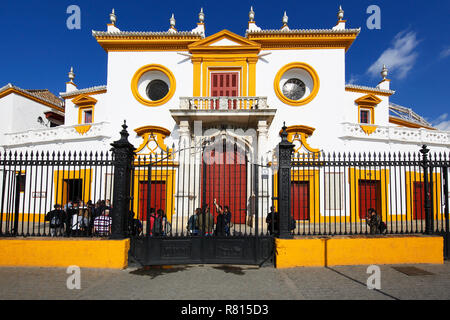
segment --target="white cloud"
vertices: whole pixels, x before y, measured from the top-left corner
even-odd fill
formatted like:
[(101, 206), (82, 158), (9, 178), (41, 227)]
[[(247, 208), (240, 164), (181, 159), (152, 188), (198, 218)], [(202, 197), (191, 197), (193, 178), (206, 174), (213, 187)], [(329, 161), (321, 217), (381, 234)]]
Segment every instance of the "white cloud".
[(441, 51), (440, 56), (441, 59), (446, 58), (450, 56), (450, 47), (449, 47), (445, 48), (445, 49)]
[(347, 83), (348, 84), (353, 85), (351, 84), (356, 84), (358, 81), (360, 77), (357, 75), (351, 74), (350, 78)]
[(437, 129), (444, 131), (450, 131), (450, 118), (448, 121), (448, 115), (449, 114), (445, 113), (436, 118), (435, 120), (431, 121), (432, 125)]
[(379, 76), (383, 65), (386, 65), (392, 75), (400, 79), (405, 78), (413, 67), (419, 54), (415, 50), (419, 43), (416, 33), (412, 31), (408, 32), (402, 31), (395, 36), (390, 47), (383, 52), (376, 62), (371, 65), (367, 71), (367, 72), (373, 76)]

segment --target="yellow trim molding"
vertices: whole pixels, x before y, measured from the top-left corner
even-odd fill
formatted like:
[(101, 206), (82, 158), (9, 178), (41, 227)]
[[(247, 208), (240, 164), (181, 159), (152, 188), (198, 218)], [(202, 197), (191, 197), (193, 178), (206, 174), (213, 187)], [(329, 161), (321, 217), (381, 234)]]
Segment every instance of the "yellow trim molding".
[(86, 203), (90, 199), (92, 187), (92, 169), (82, 169), (80, 170), (54, 170), (54, 185), (55, 193), (54, 191), (55, 202), (63, 206), (68, 202), (68, 193), (67, 180), (78, 179), (82, 180), (82, 198)]
[(116, 36), (112, 35), (94, 35), (97, 41), (106, 52), (115, 51), (121, 52), (126, 51), (187, 51), (189, 45), (202, 39), (201, 35), (180, 35), (175, 33), (173, 34), (168, 34), (164, 35), (152, 34), (131, 35), (127, 36), (119, 35)]
[[(75, 97), (75, 98), (71, 100), (78, 109), (78, 124), (85, 124), (84, 122), (84, 118), (83, 117), (84, 111), (92, 110), (92, 124), (94, 121), (94, 112), (95, 106), (98, 100), (88, 95), (83, 94), (81, 95)], [(75, 130), (79, 133), (83, 135), (85, 133), (91, 128), (91, 124), (87, 124), (85, 126), (81, 126), (75, 127)]]
[(266, 33), (265, 32), (251, 33), (247, 35), (248, 39), (260, 44), (262, 50), (287, 50), (310, 49), (343, 49), (348, 50), (358, 35), (358, 31), (342, 34), (336, 34), (331, 32), (327, 33), (274, 33), (270, 32)]
[[(320, 149), (313, 148), (308, 144), (307, 139), (308, 138), (312, 135), (315, 130), (315, 128), (310, 127), (302, 125), (292, 125), (294, 126), (289, 126), (286, 130), (287, 134), (288, 132), (287, 140), (292, 143), (296, 141), (298, 141), (300, 144), (299, 148), (295, 149), (294, 150), (294, 154), (299, 152), (299, 151), (303, 145), (308, 151), (312, 153), (316, 153), (320, 152)], [(280, 130), (280, 134), (281, 136), (281, 132)]]
[(22, 96), (31, 100), (47, 106), (56, 110), (62, 112), (66, 111), (63, 109), (65, 108), (59, 107), (46, 101), (26, 93), (18, 90), (14, 88), (10, 88), (1, 93), (0, 94), (0, 98), (2, 98), (12, 93)]
[[(167, 145), (164, 142), (165, 138), (171, 134), (171, 132), (163, 127), (155, 126), (146, 126), (140, 127), (134, 130), (138, 136), (142, 137), (143, 141), (139, 147), (134, 151), (137, 153), (141, 152), (146, 146), (150, 152), (147, 154), (157, 157), (158, 155), (158, 147), (160, 150), (160, 152), (168, 153), (170, 154), (169, 159), (172, 159), (173, 155), (172, 154), (172, 149), (169, 149)], [(153, 141), (157, 144), (156, 148), (150, 149), (149, 143)], [(140, 154), (136, 156), (142, 156), (145, 154)]]
[(107, 89), (102, 89), (104, 90), (91, 91), (87, 93), (83, 93), (81, 94), (76, 91), (72, 94), (67, 95), (63, 98), (66, 99), (71, 99), (79, 97), (85, 95), (90, 95), (88, 96), (94, 95), (103, 94), (107, 92)]
[[(390, 169), (372, 170), (349, 168), (350, 199), (350, 222), (359, 222), (366, 219), (360, 219), (359, 210), (359, 180), (380, 181), (380, 189), (381, 203), (380, 201), (381, 212), (377, 212), (381, 215), (383, 221), (388, 221), (387, 217), (389, 208), (389, 194), (388, 190), (390, 181)], [(391, 211), (389, 221), (393, 219)], [(363, 213), (362, 216), (365, 217), (367, 213)]]
[[(173, 96), (175, 92), (176, 87), (176, 83), (175, 78), (173, 74), (169, 69), (164, 66), (157, 64), (150, 64), (144, 66), (137, 70), (133, 77), (131, 81), (131, 90), (133, 95), (137, 101), (144, 105), (153, 107), (162, 105), (168, 102)], [(149, 71), (159, 71), (165, 74), (169, 79), (170, 84), (169, 87), (169, 91), (165, 97), (161, 99), (156, 101), (152, 101), (141, 96), (138, 90), (138, 83), (140, 79), (144, 73)]]
[[(424, 182), (424, 174), (417, 172), (408, 171), (405, 173), (406, 185), (406, 212), (409, 222), (410, 220), (414, 224), (416, 220), (414, 218), (414, 182)], [(445, 220), (443, 209), (441, 205), (441, 193), (442, 195), (441, 186), (441, 173), (433, 172), (431, 176), (433, 180), (431, 184), (433, 191), (431, 202), (432, 202), (432, 209), (434, 213), (433, 221)], [(428, 180), (430, 183), (430, 174), (428, 174)], [(423, 203), (425, 203), (425, 199), (422, 199)]]
[(382, 96), (386, 96), (388, 97), (394, 94), (395, 93), (383, 92), (374, 90), (358, 88), (350, 88), (346, 87), (345, 90), (345, 91), (352, 92), (362, 93), (375, 95)]
[(394, 117), (389, 117), (389, 123), (395, 124), (401, 126), (411, 128), (423, 128), (431, 130), (436, 130), (438, 129), (422, 125), (405, 120)]
[[(167, 216), (167, 218), (171, 223), (175, 202), (175, 192), (174, 185), (175, 169), (168, 169), (163, 167), (155, 168), (151, 171), (151, 182), (165, 182), (166, 193), (165, 202), (166, 208), (165, 212)], [(136, 169), (134, 175), (134, 184), (133, 188), (134, 192), (133, 199), (133, 208), (135, 208), (135, 216), (139, 216), (139, 182), (148, 182), (148, 172), (146, 168)]]
[[(301, 62), (292, 62), (282, 67), (278, 72), (275, 77), (274, 84), (274, 90), (279, 100), (288, 105), (293, 106), (299, 106), (304, 105), (312, 101), (316, 96), (319, 90), (320, 86), (320, 82), (319, 77), (316, 71), (309, 65), (305, 63)], [(280, 88), (281, 77), (288, 71), (295, 68), (302, 69), (309, 73), (313, 81), (313, 87), (312, 91), (306, 98), (299, 100), (293, 100), (285, 97)]]
[(83, 135), (87, 132), (89, 131), (92, 126), (90, 125), (80, 125), (82, 126), (78, 126), (74, 127), (77, 132), (81, 135)]
[(360, 125), (361, 129), (368, 135), (370, 135), (374, 132), (376, 131), (377, 127), (378, 126), (368, 125)]

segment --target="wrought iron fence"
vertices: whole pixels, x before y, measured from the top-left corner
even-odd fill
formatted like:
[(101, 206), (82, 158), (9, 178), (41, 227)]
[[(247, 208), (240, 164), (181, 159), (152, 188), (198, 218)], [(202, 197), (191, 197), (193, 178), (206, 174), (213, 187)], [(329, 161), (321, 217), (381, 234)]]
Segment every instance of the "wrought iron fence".
[[(267, 235), (270, 229), (266, 221), (266, 217), (273, 203), (273, 175), (269, 166), (250, 162), (249, 150), (240, 150), (237, 143), (227, 146), (226, 140), (220, 140), (220, 146), (208, 151), (188, 145), (183, 145), (151, 155), (137, 156), (134, 161), (131, 177), (131, 214), (134, 218), (131, 234), (142, 236), (188, 237), (193, 236), (242, 236)], [(164, 218), (163, 226), (160, 232), (154, 231), (155, 222), (158, 217)]]
[[(292, 235), (349, 235), (386, 233), (390, 234), (439, 233), (449, 231), (449, 208), (448, 175), (450, 164), (449, 154), (429, 154), (425, 147), (418, 153), (343, 153), (293, 154), (291, 158), (290, 195), (291, 206), (290, 213), (294, 221), (295, 229), (291, 230)], [(374, 209), (379, 218), (370, 217), (368, 209)], [(375, 226), (381, 225), (381, 229)]]
[(113, 154), (109, 152), (98, 152), (92, 153), (72, 152), (9, 152), (0, 154), (0, 236), (78, 236), (109, 235), (109, 230), (102, 232), (94, 232), (94, 224), (95, 218), (111, 208), (114, 171), (114, 163)]

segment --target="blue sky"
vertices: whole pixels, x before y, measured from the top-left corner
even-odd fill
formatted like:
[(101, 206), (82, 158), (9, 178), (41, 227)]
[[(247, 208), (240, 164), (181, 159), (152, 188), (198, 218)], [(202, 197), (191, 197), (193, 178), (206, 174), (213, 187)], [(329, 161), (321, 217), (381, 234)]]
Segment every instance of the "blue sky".
[[(77, 86), (81, 88), (106, 84), (107, 55), (91, 35), (92, 30), (105, 31), (111, 9), (116, 8), (117, 26), (124, 31), (166, 31), (169, 27), (169, 18), (174, 12), (177, 30), (190, 30), (195, 27), (199, 10), (202, 6), (205, 14), (206, 36), (225, 29), (244, 36), (247, 25), (250, 5), (254, 7), (256, 24), (263, 29), (280, 29), (283, 12), (287, 12), (290, 28), (301, 29), (330, 28), (336, 24), (338, 7), (342, 4), (348, 28), (361, 28), (361, 33), (346, 55), (346, 82), (375, 87), (380, 79), (378, 64), (382, 61), (390, 68), (391, 88), (397, 92), (390, 100), (396, 103), (411, 108), (440, 128), (450, 130), (450, 108), (448, 96), (450, 85), (450, 0), (408, 1), (323, 0), (319, 1), (286, 0), (282, 1), (231, 0), (227, 1), (194, 0), (188, 1), (148, 1), (126, 0), (98, 1), (88, 0), (56, 1), (44, 0), (16, 1), (6, 0), (0, 8), (0, 28), (2, 35), (0, 46), (1, 67), (0, 72), (0, 86), (10, 83), (26, 89), (39, 89), (46, 88), (57, 94), (64, 91), (70, 66), (74, 66)], [(70, 5), (78, 5), (81, 10), (81, 30), (69, 30), (65, 23), (70, 15), (65, 12)], [(378, 5), (381, 10), (381, 30), (367, 29), (366, 22), (370, 15), (365, 12), (370, 5)]]

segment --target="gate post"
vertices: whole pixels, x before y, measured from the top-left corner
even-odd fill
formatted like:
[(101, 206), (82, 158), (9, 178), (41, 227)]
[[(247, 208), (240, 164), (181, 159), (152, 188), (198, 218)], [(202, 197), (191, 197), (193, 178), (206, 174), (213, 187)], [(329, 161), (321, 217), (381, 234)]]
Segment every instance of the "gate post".
[(113, 194), (113, 201), (111, 234), (110, 239), (122, 239), (126, 237), (128, 228), (127, 227), (130, 201), (131, 199), (130, 195), (132, 163), (133, 161), (135, 148), (128, 140), (128, 136), (126, 120), (122, 126), (123, 130), (120, 132), (121, 138), (111, 144), (114, 157), (114, 171)]
[(422, 165), (424, 173), (424, 196), (425, 204), (424, 202), (425, 216), (425, 233), (428, 234), (432, 234), (433, 230), (432, 225), (432, 214), (431, 209), (430, 192), (428, 182), (429, 182), (428, 175), (429, 164), (428, 159), (428, 154), (429, 150), (426, 145), (423, 145), (421, 150), (419, 151), (421, 152), (423, 157), (422, 160)]
[(291, 156), (293, 151), (294, 145), (286, 139), (288, 135), (286, 131), (287, 127), (283, 124), (281, 135), (281, 141), (278, 146), (278, 203), (279, 225), (279, 238), (287, 239), (292, 237), (289, 226), (291, 210)]

